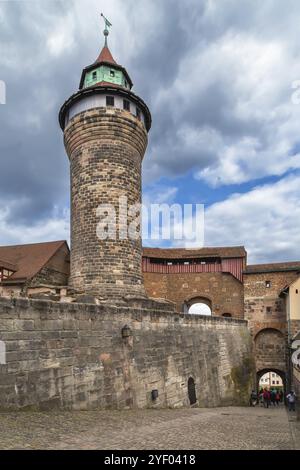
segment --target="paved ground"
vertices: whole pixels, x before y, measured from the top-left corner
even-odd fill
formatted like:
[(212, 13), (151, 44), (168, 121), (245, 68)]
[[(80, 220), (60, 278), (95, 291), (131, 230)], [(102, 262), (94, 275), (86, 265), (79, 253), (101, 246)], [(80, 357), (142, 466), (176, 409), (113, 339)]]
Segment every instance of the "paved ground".
[(34, 412), (0, 413), (0, 449), (155, 449), (177, 450), (186, 449), (300, 449), (300, 425), (290, 413), (290, 422), (285, 407), (274, 409), (233, 407), (208, 409), (155, 410), (121, 411), (71, 412), (54, 412), (40, 413)]

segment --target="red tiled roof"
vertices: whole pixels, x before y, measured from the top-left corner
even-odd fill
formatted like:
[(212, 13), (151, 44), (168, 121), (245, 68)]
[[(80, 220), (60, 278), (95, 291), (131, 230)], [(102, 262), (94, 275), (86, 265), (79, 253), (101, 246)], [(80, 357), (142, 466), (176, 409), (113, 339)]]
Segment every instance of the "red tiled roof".
[(118, 65), (117, 64), (113, 58), (111, 53), (108, 47), (106, 46), (104, 46), (95, 62), (95, 63), (106, 62), (116, 65)]
[(191, 249), (190, 248), (186, 249), (168, 248), (160, 249), (162, 248), (151, 248), (143, 247), (143, 256), (151, 258), (163, 258), (167, 259), (184, 258), (212, 257), (228, 258), (245, 257), (246, 253), (244, 246), (236, 246), (234, 247), (207, 247)]
[(18, 267), (17, 265), (11, 263), (6, 260), (0, 258), (0, 268), (3, 268), (12, 271), (17, 271)]
[(51, 242), (39, 243), (23, 245), (5, 246), (0, 246), (0, 259), (4, 259), (9, 263), (16, 266), (17, 268), (16, 272), (9, 278), (10, 280), (25, 279), (29, 279), (39, 272), (62, 245), (66, 244), (66, 241), (55, 241)]
[(245, 271), (246, 274), (257, 273), (271, 272), (290, 271), (300, 271), (300, 261), (296, 261), (292, 262), (288, 262), (272, 263), (264, 264), (248, 265)]

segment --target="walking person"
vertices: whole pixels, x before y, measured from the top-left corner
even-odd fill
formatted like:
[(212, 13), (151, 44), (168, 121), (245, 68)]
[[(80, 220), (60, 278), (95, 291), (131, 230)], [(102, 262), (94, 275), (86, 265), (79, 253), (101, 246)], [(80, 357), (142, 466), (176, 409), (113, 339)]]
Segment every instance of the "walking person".
[(265, 408), (269, 408), (270, 396), (270, 395), (269, 391), (265, 388), (263, 392), (263, 403)]
[(275, 399), (276, 405), (279, 406), (280, 398), (280, 394), (278, 390), (276, 392)]
[(276, 391), (273, 389), (272, 389), (270, 394), (271, 402), (275, 408), (276, 396)]
[(250, 397), (250, 406), (256, 406), (257, 402), (257, 392), (256, 394), (255, 390), (252, 390)]
[(290, 391), (286, 398), (287, 398), (289, 409), (289, 411), (295, 411), (296, 396), (294, 392), (295, 391)]
[(281, 389), (279, 393), (280, 397), (280, 402), (283, 402), (283, 392)]

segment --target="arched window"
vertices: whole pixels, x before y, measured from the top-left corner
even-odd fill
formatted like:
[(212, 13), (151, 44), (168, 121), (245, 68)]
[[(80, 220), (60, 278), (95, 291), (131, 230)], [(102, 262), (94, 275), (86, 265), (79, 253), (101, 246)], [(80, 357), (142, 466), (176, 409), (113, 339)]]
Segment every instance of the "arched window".
[(183, 309), (184, 313), (194, 314), (199, 315), (205, 315), (209, 316), (212, 315), (212, 304), (210, 300), (210, 299), (203, 297), (198, 296), (191, 299), (185, 301), (183, 305)]
[(207, 304), (203, 303), (196, 303), (192, 305), (191, 306), (188, 311), (189, 314), (204, 315), (210, 316), (212, 314), (211, 309)]

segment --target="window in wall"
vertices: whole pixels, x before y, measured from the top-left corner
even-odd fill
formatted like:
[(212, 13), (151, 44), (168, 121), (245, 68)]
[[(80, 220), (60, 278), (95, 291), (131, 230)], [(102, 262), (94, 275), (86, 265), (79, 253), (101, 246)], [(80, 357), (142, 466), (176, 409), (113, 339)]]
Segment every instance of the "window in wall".
[(271, 314), (272, 312), (272, 307), (268, 306), (266, 308), (266, 313)]
[(196, 314), (203, 315), (212, 316), (212, 311), (210, 307), (208, 305), (201, 302), (198, 303), (195, 303), (191, 305), (188, 312), (189, 314), (193, 314), (198, 315)]
[(139, 108), (137, 106), (136, 111), (136, 116), (140, 121), (141, 119), (141, 112)]
[(265, 284), (266, 288), (270, 288), (271, 286), (271, 281), (266, 281)]
[(107, 96), (106, 99), (106, 106), (114, 106), (114, 97), (112, 96)]
[(296, 289), (296, 294), (298, 294), (298, 289)]
[(123, 106), (124, 110), (130, 111), (130, 103), (129, 101), (124, 99), (123, 102)]
[(110, 71), (110, 75), (111, 77), (115, 77), (115, 71), (111, 70)]
[(92, 75), (92, 79), (94, 80), (97, 79), (97, 71), (94, 71)]

